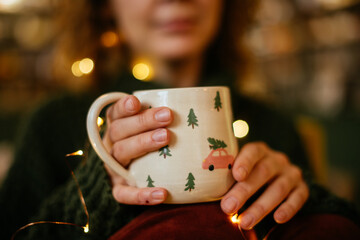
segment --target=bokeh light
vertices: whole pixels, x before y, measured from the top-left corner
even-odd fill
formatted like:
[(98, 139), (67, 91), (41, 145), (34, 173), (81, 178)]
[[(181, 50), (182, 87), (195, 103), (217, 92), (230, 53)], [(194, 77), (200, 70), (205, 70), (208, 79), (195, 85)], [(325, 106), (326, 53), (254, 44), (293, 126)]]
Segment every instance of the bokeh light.
[(80, 70), (79, 66), (80, 62), (81, 61), (75, 61), (72, 65), (71, 70), (74, 76), (79, 77), (81, 77), (83, 74)]
[(137, 79), (143, 81), (148, 81), (151, 79), (152, 75), (152, 71), (151, 66), (143, 62), (141, 62), (136, 64), (135, 64), (132, 70), (133, 76)]
[(111, 47), (115, 46), (119, 42), (119, 38), (117, 34), (115, 32), (111, 31), (105, 31), (101, 36), (101, 42), (103, 46), (107, 47)]
[(74, 76), (79, 77), (83, 76), (85, 74), (90, 74), (92, 71), (94, 67), (94, 61), (89, 58), (85, 58), (79, 61), (75, 61), (72, 65), (71, 70)]
[(231, 222), (234, 223), (238, 223), (236, 224), (240, 223), (240, 219), (238, 214), (234, 214), (231, 218)]
[(104, 122), (103, 118), (99, 117), (97, 119), (97, 126), (100, 127), (104, 124)]
[(89, 224), (88, 223), (83, 227), (84, 233), (88, 233), (89, 231)]
[(235, 137), (239, 138), (243, 138), (243, 137), (247, 136), (247, 135), (249, 131), (249, 126), (246, 121), (240, 120), (238, 120), (233, 123), (233, 128)]
[(7, 10), (12, 10), (16, 8), (21, 4), (22, 0), (0, 0), (0, 9)]
[(79, 66), (80, 71), (84, 74), (88, 74), (93, 71), (94, 66), (94, 62), (89, 58), (85, 58), (80, 61)]
[(73, 156), (83, 156), (84, 152), (82, 150), (78, 150), (78, 151), (71, 153), (67, 154), (66, 157)]

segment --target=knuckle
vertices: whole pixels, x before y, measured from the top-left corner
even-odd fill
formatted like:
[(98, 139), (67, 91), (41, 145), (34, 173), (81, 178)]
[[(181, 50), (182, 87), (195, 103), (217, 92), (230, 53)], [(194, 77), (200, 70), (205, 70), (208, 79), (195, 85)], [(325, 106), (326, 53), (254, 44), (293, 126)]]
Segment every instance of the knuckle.
[(292, 176), (294, 176), (294, 177), (297, 181), (302, 179), (303, 178), (301, 169), (298, 167), (294, 165), (293, 168), (292, 172)]
[(111, 120), (112, 119), (112, 115), (114, 114), (112, 114), (114, 106), (110, 106), (107, 110), (106, 108), (106, 119)]
[(146, 205), (144, 204), (149, 204), (150, 202), (149, 198), (149, 194), (147, 192), (143, 191), (139, 191), (137, 194), (137, 203), (139, 204)]
[(277, 191), (279, 196), (285, 196), (289, 193), (290, 189), (289, 184), (287, 181), (279, 181), (276, 186), (277, 190), (275, 191)]
[(302, 191), (299, 192), (298, 195), (300, 202), (302, 203), (306, 202), (307, 198), (308, 200), (309, 194), (310, 194), (309, 189), (305, 183), (304, 186), (302, 190)]
[(249, 154), (244, 154), (242, 160), (241, 158), (241, 163), (238, 163), (239, 166), (242, 166), (246, 168), (250, 166), (251, 166), (252, 159), (253, 159), (251, 155)]
[(259, 155), (258, 152), (258, 147), (253, 143), (247, 143), (243, 148), (243, 153), (244, 158), (243, 159), (243, 163), (247, 165), (250, 165), (253, 160)]
[(265, 208), (262, 204), (258, 203), (255, 202), (252, 207), (255, 212), (256, 216), (261, 216), (265, 215), (266, 211), (267, 212)]
[(237, 193), (242, 196), (250, 196), (251, 192), (250, 189), (243, 184), (239, 184), (236, 189)]
[(262, 141), (257, 142), (255, 143), (259, 151), (262, 150), (267, 150), (268, 149), (268, 145), (264, 142)]
[(111, 151), (111, 155), (120, 163), (124, 165), (126, 165), (128, 164), (124, 162), (123, 155), (122, 153), (124, 152), (124, 147), (123, 145), (119, 143), (115, 143), (112, 148)]
[(267, 147), (266, 143), (262, 142), (252, 142), (244, 145), (243, 149), (245, 154), (245, 157), (249, 159), (249, 160), (253, 159), (257, 159), (261, 158), (268, 147)]
[(254, 154), (259, 151), (259, 147), (260, 148), (258, 143), (250, 142), (252, 143), (248, 143), (244, 145), (244, 150), (246, 150), (249, 154), (251, 154), (249, 153)]
[(137, 136), (135, 142), (136, 140), (136, 145), (142, 147), (149, 145), (150, 141), (151, 142), (150, 138), (146, 135), (142, 134), (142, 135)]
[(310, 195), (310, 191), (308, 187), (307, 186), (306, 184), (304, 192), (303, 199), (302, 200), (304, 204), (308, 199)]
[(265, 162), (262, 162), (257, 166), (259, 173), (263, 178), (267, 179), (271, 178), (271, 171), (272, 173), (271, 168), (268, 163), (264, 161)]
[(122, 201), (121, 190), (120, 191), (119, 187), (114, 187), (112, 190), (112, 194), (114, 198), (117, 202), (121, 202)]
[(143, 114), (138, 114), (137, 117), (137, 122), (139, 125), (140, 126), (146, 126), (146, 125), (148, 121), (147, 116), (146, 114), (142, 113)]
[(109, 137), (111, 142), (115, 142), (116, 140), (116, 138), (117, 128), (115, 123), (111, 123), (113, 124), (108, 125), (108, 129)]
[(290, 162), (290, 161), (286, 154), (285, 154), (281, 152), (277, 152), (275, 153), (277, 158), (280, 165), (284, 166), (289, 164)]
[(120, 112), (121, 114), (123, 108), (122, 105), (121, 100), (119, 100), (109, 108), (110, 110), (110, 118), (115, 118), (116, 116), (120, 115)]

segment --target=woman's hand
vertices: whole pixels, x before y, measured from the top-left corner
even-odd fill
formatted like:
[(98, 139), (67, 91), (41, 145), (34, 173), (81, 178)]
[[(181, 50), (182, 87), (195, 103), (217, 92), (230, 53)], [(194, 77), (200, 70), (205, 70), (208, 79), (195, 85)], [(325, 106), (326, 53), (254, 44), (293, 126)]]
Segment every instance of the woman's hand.
[[(164, 107), (147, 109), (141, 112), (141, 105), (139, 101), (135, 96), (129, 95), (119, 100), (108, 109), (107, 114), (107, 129), (104, 136), (103, 141), (107, 149), (112, 155), (123, 167), (127, 167), (130, 163), (132, 159), (139, 157), (149, 152), (157, 150), (169, 143), (170, 137), (169, 131), (165, 127), (169, 125), (173, 119), (173, 115), (169, 108)], [(138, 188), (127, 185), (125, 180), (111, 169), (105, 166), (111, 180), (113, 197), (120, 203), (136, 205), (152, 205), (161, 203), (167, 198), (167, 192), (165, 189), (156, 187), (150, 188)]]
[(228, 214), (236, 213), (252, 195), (262, 187), (266, 185), (265, 191), (240, 215), (240, 227), (244, 229), (251, 229), (262, 219), (273, 210), (277, 208), (274, 214), (275, 221), (279, 223), (284, 223), (291, 219), (305, 203), (309, 195), (309, 190), (302, 176), (301, 170), (290, 162), (285, 154), (270, 149), (266, 144), (259, 142), (247, 144), (243, 147), (235, 160), (233, 170), (233, 176), (237, 182), (222, 199), (221, 206), (224, 212)]

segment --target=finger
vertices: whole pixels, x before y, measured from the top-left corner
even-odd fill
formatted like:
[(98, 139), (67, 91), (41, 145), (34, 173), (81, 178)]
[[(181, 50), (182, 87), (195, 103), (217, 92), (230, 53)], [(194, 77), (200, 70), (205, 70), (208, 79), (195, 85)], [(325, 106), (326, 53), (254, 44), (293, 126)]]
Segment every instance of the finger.
[(115, 120), (111, 124), (109, 128), (109, 136), (111, 141), (115, 142), (128, 137), (133, 136), (140, 133), (169, 125), (172, 121), (173, 117), (172, 113), (170, 109), (166, 107), (162, 107), (158, 108), (154, 108), (143, 111), (138, 114), (124, 118)]
[(308, 187), (305, 182), (301, 182), (296, 189), (294, 189), (293, 193), (292, 191), (285, 202), (281, 204), (277, 210), (275, 211), (274, 216), (275, 221), (279, 223), (284, 223), (290, 220), (301, 208), (305, 203), (309, 196), (309, 191)]
[(134, 96), (133, 95), (129, 95), (122, 98), (109, 107), (106, 113), (107, 119), (109, 121), (133, 115), (140, 111), (141, 108), (141, 104), (139, 100)]
[(286, 174), (282, 175), (278, 178), (273, 181), (261, 195), (246, 211), (242, 213), (241, 218), (241, 227), (245, 229), (250, 229), (260, 221), (274, 209), (282, 202), (286, 199), (289, 194), (294, 188), (301, 180), (301, 172), (295, 166), (286, 171)]
[(266, 144), (265, 144), (261, 142), (257, 142), (255, 143), (249, 143), (243, 146), (235, 161), (233, 169), (233, 174), (234, 178), (238, 181), (242, 181), (246, 179), (249, 174), (257, 163), (258, 162), (265, 157), (266, 157), (269, 150)]
[(221, 206), (224, 212), (228, 214), (232, 214), (238, 211), (243, 204), (257, 191), (271, 179), (279, 172), (279, 166), (272, 161), (267, 157), (257, 164), (253, 170), (246, 179), (247, 180), (236, 183), (233, 187), (223, 198), (221, 202)]
[(153, 187), (155, 188), (140, 188), (124, 185), (119, 184), (114, 186), (112, 192), (114, 197), (117, 202), (125, 204), (134, 205), (155, 205), (164, 202), (167, 196), (167, 192), (165, 189), (161, 188)]
[(113, 145), (111, 153), (115, 158), (118, 161), (124, 166), (127, 166), (130, 162), (130, 160), (141, 156), (149, 152), (157, 150), (162, 147), (167, 145), (170, 140), (170, 134), (169, 130), (164, 128), (158, 129), (143, 133), (117, 142)]
[(125, 179), (117, 173), (105, 163), (104, 164), (105, 170), (106, 170), (110, 178), (110, 181), (111, 187), (121, 184), (122, 185), (126, 185), (127, 183)]

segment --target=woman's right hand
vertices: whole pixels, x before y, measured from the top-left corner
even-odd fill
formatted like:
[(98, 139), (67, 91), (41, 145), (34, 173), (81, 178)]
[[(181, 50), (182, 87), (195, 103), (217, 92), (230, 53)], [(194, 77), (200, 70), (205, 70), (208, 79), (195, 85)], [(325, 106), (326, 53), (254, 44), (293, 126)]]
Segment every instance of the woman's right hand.
[[(141, 111), (141, 105), (139, 100), (133, 94), (120, 99), (107, 110), (107, 128), (104, 136), (103, 141), (107, 149), (111, 154), (123, 167), (127, 167), (131, 162), (134, 159), (152, 151), (155, 151), (167, 145), (170, 140), (170, 132), (166, 128), (173, 120), (173, 116), (171, 110), (166, 107), (151, 108)], [(153, 205), (162, 203), (167, 198), (167, 191), (163, 188), (156, 187), (150, 188), (139, 188), (127, 185), (125, 180), (106, 165), (105, 166), (111, 181), (112, 189), (112, 193), (116, 201), (123, 204), (142, 205)]]

